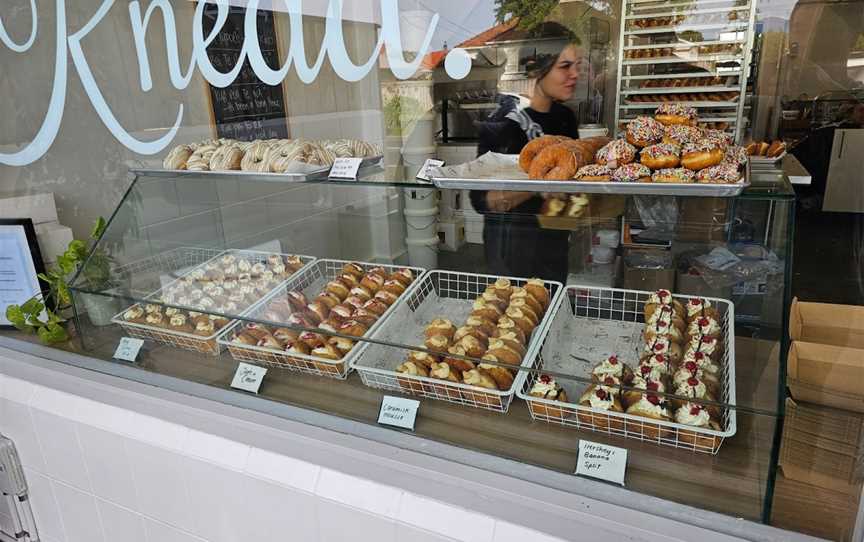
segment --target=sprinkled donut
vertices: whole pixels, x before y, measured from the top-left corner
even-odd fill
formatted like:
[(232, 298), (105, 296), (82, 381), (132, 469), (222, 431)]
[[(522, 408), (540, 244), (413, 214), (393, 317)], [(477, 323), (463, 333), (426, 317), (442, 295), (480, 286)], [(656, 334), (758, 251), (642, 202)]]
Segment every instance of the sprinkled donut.
[(746, 165), (749, 159), (747, 150), (745, 147), (737, 146), (731, 146), (726, 149), (723, 161), (721, 163), (725, 164), (726, 163), (735, 165), (737, 167), (742, 167)]
[(676, 103), (663, 103), (655, 110), (655, 119), (665, 125), (686, 125), (695, 126), (697, 123), (697, 112), (695, 108)]
[(684, 168), (669, 168), (665, 169), (662, 169), (654, 173), (652, 177), (652, 181), (658, 183), (693, 183), (695, 177), (693, 172)]
[(627, 124), (626, 135), (627, 142), (637, 147), (644, 147), (660, 141), (663, 136), (663, 125), (651, 117), (643, 116), (638, 116)]
[(677, 167), (680, 163), (681, 149), (678, 145), (659, 143), (643, 148), (640, 154), (640, 162), (653, 170)]
[(682, 152), (681, 165), (688, 169), (696, 171), (719, 164), (723, 159), (725, 154), (716, 141), (704, 139), (703, 140), (686, 144), (683, 148)]
[(721, 164), (703, 169), (696, 173), (696, 181), (699, 183), (722, 184), (731, 184), (739, 182), (741, 178), (738, 168), (735, 164), (727, 163), (721, 163)]
[(526, 173), (530, 173), (531, 164), (537, 155), (545, 148), (560, 143), (568, 138), (560, 136), (544, 135), (528, 142), (520, 152), (519, 163), (520, 168)]
[(618, 139), (609, 143), (600, 149), (596, 154), (595, 159), (598, 164), (605, 165), (607, 164), (614, 168), (633, 162), (636, 155), (636, 148), (623, 139)]
[(649, 182), (651, 178), (651, 172), (649, 168), (642, 164), (636, 162), (619, 167), (612, 173), (612, 180), (616, 182)]
[(580, 168), (575, 175), (575, 178), (580, 181), (593, 182), (606, 182), (611, 181), (614, 170), (607, 165), (595, 164), (590, 164)]
[(671, 125), (664, 128), (664, 134), (662, 140), (663, 143), (674, 144), (680, 146), (697, 141), (702, 137), (703, 132), (700, 128), (683, 125)]

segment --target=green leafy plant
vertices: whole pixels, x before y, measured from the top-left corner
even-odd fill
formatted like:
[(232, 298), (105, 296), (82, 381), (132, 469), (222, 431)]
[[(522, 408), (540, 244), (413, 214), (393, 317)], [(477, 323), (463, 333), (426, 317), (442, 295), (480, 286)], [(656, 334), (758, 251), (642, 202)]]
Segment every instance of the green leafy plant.
[(29, 333), (35, 332), (44, 343), (53, 344), (68, 341), (68, 333), (63, 325), (67, 320), (60, 314), (71, 305), (72, 300), (68, 281), (83, 264), (80, 275), (84, 285), (92, 291), (104, 290), (112, 285), (111, 274), (112, 257), (104, 250), (95, 246), (104, 231), (107, 224), (101, 216), (95, 223), (89, 235), (89, 243), (79, 240), (72, 240), (63, 254), (59, 256), (55, 265), (45, 273), (39, 273), (39, 277), (47, 286), (47, 291), (41, 292), (21, 305), (9, 305), (6, 310), (6, 319), (19, 330)]
[(419, 101), (414, 98), (407, 96), (395, 95), (386, 100), (383, 109), (385, 120), (385, 126), (388, 134), (393, 135), (402, 135), (410, 133), (416, 123), (426, 112)]
[(559, 0), (495, 0), (495, 14), (497, 22), (501, 23), (514, 18), (518, 19), (517, 27), (532, 33), (542, 23), (559, 4)]

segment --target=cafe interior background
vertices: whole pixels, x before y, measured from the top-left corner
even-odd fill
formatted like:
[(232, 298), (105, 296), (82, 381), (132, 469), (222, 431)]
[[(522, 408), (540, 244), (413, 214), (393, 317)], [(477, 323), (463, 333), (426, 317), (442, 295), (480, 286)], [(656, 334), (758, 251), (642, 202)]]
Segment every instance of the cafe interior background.
[[(45, 267), (55, 265), (71, 239), (87, 239), (98, 216), (109, 222), (90, 248), (110, 254), (110, 287), (95, 291), (84, 272), (98, 262), (84, 258), (79, 274), (67, 276), (75, 302), (66, 313), (69, 340), (45, 348), (94, 360), (56, 363), (211, 400), (228, 389), (240, 361), (269, 368), (266, 382), (253, 404), (236, 390), (214, 401), (284, 416), (282, 404), (328, 414), (351, 435), (376, 422), (382, 394), (421, 399), (415, 436), (454, 449), (481, 453), (498, 474), (514, 461), (560, 476), (574, 472), (579, 441), (586, 439), (630, 450), (624, 504), (648, 495), (697, 509), (831, 540), (859, 540), (864, 380), (864, 349), (861, 157), (864, 146), (864, 2), (813, 0), (435, 1), (259, 2), (258, 43), (272, 69), (294, 58), (281, 83), (267, 86), (246, 63), (237, 80), (221, 89), (195, 68), (188, 72), (197, 2), (12, 2), (0, 7), (3, 35), (0, 116), (0, 218), (33, 218)], [(473, 177), (480, 126), (507, 96), (525, 99), (535, 91), (527, 64), (575, 42), (583, 59), (573, 96), (565, 102), (585, 134), (623, 135), (630, 119), (671, 101), (695, 105), (702, 126), (728, 132), (737, 144), (783, 142), (782, 158), (751, 155), (738, 186), (694, 183), (678, 192), (654, 183), (601, 183), (569, 189), (562, 199), (574, 215), (541, 217), (541, 228), (570, 233), (567, 282), (547, 284), (550, 296), (508, 387), (490, 395), (468, 385), (440, 390), (433, 378), (405, 381), (396, 368), (419, 347), (429, 317), (467, 316), (472, 300), (497, 279), (484, 251), (484, 222), (525, 220), (516, 213), (481, 214), (471, 206), (470, 189), (527, 190), (496, 184), (494, 174)], [(227, 321), (225, 342), (186, 341), (122, 320), (130, 308), (156, 303), (150, 294), (227, 250), (302, 256), (296, 274), (257, 301), (272, 302), (294, 288), (311, 298), (341, 271), (325, 261), (361, 261), (364, 272), (380, 265), (414, 269), (407, 293), (360, 338), (350, 363), (327, 366), (292, 362), (290, 356), (243, 352), (230, 344), (251, 321), (279, 327), (259, 302), (218, 313)], [(721, 300), (725, 368), (717, 403), (723, 428), (707, 435), (707, 449), (682, 444), (683, 427), (653, 434), (624, 414), (600, 424), (580, 397), (597, 362), (554, 365), (557, 352), (580, 354), (578, 322), (618, 320), (639, 327), (650, 317), (640, 308), (657, 290), (668, 290), (685, 303), (693, 296)], [(61, 495), (84, 495), (106, 541), (110, 505), (145, 518), (148, 540), (160, 540), (161, 529), (221, 541), (216, 530), (146, 505), (133, 453), (124, 448), (137, 484), (133, 501), (100, 492), (96, 471), (82, 478), (55, 473), (46, 423), (14, 421), (11, 406), (0, 415), (0, 432), (16, 441), (31, 491), (36, 521), (46, 540), (82, 540)], [(355, 181), (332, 179), (309, 164), (282, 173), (238, 171), (171, 171), (165, 158), (173, 148), (218, 139), (347, 140), (372, 144)], [(205, 53), (217, 70), (229, 71), (241, 50), (246, 1), (232, 0), (227, 30)], [(50, 358), (35, 335), (0, 328), (0, 376), (18, 351)], [(343, 44), (352, 63), (369, 68), (350, 82), (330, 58), (304, 78), (298, 63), (313, 67), (323, 44)], [(531, 402), (545, 365), (570, 393), (570, 402)], [(144, 349), (132, 366), (111, 359), (123, 336), (145, 338)], [(448, 540), (462, 536), (398, 515), (386, 521)], [(399, 24), (402, 52), (390, 42), (373, 54), (388, 19)], [(429, 158), (447, 164), (427, 182), (415, 177)], [(86, 423), (78, 422), (74, 441), (87, 465)], [(501, 517), (562, 540), (579, 536)], [(337, 37), (326, 16), (339, 3), (342, 35)], [(129, 141), (163, 141), (155, 152), (139, 153)], [(427, 294), (442, 305), (413, 319)], [(94, 321), (99, 300), (110, 302), (107, 322)], [(17, 514), (13, 507), (0, 515), (0, 532)], [(413, 339), (396, 328), (404, 321), (417, 328)], [(205, 11), (204, 36), (213, 23), (213, 3)], [(143, 35), (135, 34), (135, 14), (145, 14)], [(8, 384), (4, 404), (21, 403)], [(463, 309), (446, 309), (448, 296), (462, 302)], [(708, 88), (692, 81), (714, 74)], [(607, 343), (587, 352), (613, 353)], [(321, 519), (312, 529), (326, 540)], [(510, 277), (516, 287), (533, 277)], [(47, 409), (31, 402), (25, 412)]]

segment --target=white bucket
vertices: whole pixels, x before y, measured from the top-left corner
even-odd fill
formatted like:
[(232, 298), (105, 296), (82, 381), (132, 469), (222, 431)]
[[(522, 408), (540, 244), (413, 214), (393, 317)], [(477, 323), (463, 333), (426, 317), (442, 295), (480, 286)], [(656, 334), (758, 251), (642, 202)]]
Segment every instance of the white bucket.
[(406, 212), (425, 211), (435, 209), (437, 214), (438, 198), (438, 190), (434, 188), (404, 188), (405, 200), (405, 208)]
[(436, 206), (429, 209), (425, 209), (415, 210), (405, 209), (404, 213), (406, 225), (407, 239), (417, 240), (437, 238), (438, 228), (438, 208)]
[(435, 158), (437, 148), (434, 146), (414, 147), (405, 146), (402, 150), (402, 158), (406, 168), (406, 176), (412, 179), (418, 174), (420, 170), (425, 164), (427, 159)]
[(438, 245), (439, 241), (437, 237), (422, 239), (406, 239), (409, 260), (410, 266), (432, 269), (436, 268), (438, 264)]

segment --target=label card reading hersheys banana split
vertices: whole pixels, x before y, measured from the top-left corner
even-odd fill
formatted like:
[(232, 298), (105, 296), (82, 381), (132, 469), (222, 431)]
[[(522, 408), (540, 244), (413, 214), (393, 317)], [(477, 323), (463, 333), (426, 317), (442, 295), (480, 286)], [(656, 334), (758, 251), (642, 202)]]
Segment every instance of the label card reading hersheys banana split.
[(584, 440), (580, 440), (578, 460), (576, 474), (615, 483), (623, 486), (625, 477), (627, 460), (628, 450)]

